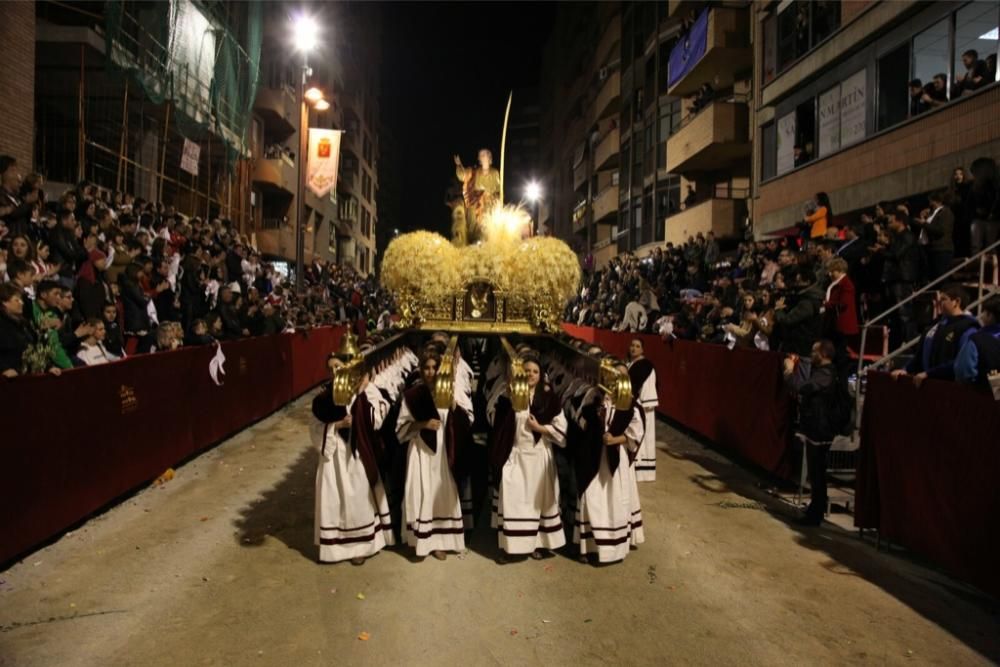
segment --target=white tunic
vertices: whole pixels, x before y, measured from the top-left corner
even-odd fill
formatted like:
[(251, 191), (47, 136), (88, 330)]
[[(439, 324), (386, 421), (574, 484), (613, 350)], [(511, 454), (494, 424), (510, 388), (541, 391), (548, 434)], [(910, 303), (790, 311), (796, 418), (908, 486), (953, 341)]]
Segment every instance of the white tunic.
[[(350, 444), (342, 439), (333, 425), (315, 421), (311, 428), (311, 436), (320, 456), (316, 477), (314, 541), (319, 547), (319, 561), (324, 562), (336, 562), (359, 557), (364, 558), (374, 555), (384, 547), (393, 544), (393, 537), (389, 509), (381, 478), (373, 490), (360, 457), (352, 453)], [(373, 385), (369, 383), (366, 394), (374, 409), (374, 428), (379, 429), (386, 413), (386, 405)]]
[(643, 411), (645, 426), (644, 436), (634, 465), (637, 482), (648, 482), (655, 481), (656, 475), (656, 420), (655, 411), (658, 406), (657, 381), (655, 369), (653, 370), (639, 391), (637, 400)]
[[(581, 554), (596, 553), (599, 562), (606, 563), (624, 559), (628, 554), (630, 547), (644, 542), (641, 513), (635, 476), (629, 463), (626, 449), (634, 453), (639, 446), (643, 435), (643, 420), (635, 413), (624, 434), (627, 441), (621, 446), (619, 464), (613, 474), (610, 470), (607, 455), (608, 447), (602, 448), (599, 472), (582, 493), (578, 504), (574, 534), (574, 542), (578, 544)], [(606, 418), (605, 429), (612, 423), (615, 413), (611, 400), (605, 398)]]
[(465, 550), (463, 517), (457, 486), (448, 464), (445, 439), (448, 410), (438, 409), (438, 418), (442, 423), (436, 434), (436, 451), (432, 451), (421, 438), (418, 426), (403, 397), (397, 424), (397, 437), (401, 443), (407, 443), (408, 454), (403, 505), (403, 535), (407, 544), (415, 548), (417, 556), (422, 557), (434, 551), (447, 551), (460, 552)]
[(545, 432), (537, 443), (527, 424), (530, 411), (515, 411), (515, 437), (510, 455), (502, 469), (499, 485), (493, 492), (492, 526), (498, 529), (499, 548), (509, 554), (529, 554), (538, 549), (558, 549), (566, 543), (560, 511), (558, 473), (552, 445), (564, 447), (567, 422), (562, 412), (558, 413), (549, 424), (543, 425)]

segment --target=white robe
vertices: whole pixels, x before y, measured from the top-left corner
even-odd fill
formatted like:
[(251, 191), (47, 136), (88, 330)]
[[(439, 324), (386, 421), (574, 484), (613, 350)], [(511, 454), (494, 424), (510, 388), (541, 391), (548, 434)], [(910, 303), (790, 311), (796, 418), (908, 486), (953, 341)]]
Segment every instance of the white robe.
[(417, 557), (423, 557), (434, 551), (446, 551), (461, 552), (465, 550), (463, 517), (457, 486), (448, 464), (445, 439), (448, 410), (438, 409), (438, 418), (442, 423), (436, 434), (437, 442), (436, 451), (432, 451), (422, 439), (416, 422), (403, 397), (397, 424), (397, 437), (401, 443), (407, 443), (408, 454), (403, 505), (403, 535), (407, 545), (415, 548)]
[[(625, 449), (634, 453), (641, 443), (643, 432), (643, 420), (635, 413), (625, 432), (626, 441), (621, 447), (619, 464), (613, 474), (610, 470), (607, 455), (608, 447), (602, 448), (599, 472), (582, 492), (578, 503), (574, 533), (574, 542), (578, 544), (582, 555), (595, 553), (601, 563), (623, 560), (628, 554), (630, 547), (644, 542), (641, 511), (634, 472)], [(610, 400), (605, 398), (606, 418), (605, 429), (611, 424), (616, 413)]]
[(656, 418), (655, 411), (658, 406), (657, 381), (655, 369), (653, 370), (638, 393), (637, 401), (643, 410), (645, 426), (644, 436), (634, 465), (637, 482), (650, 482), (656, 480)]
[[(320, 456), (316, 477), (314, 540), (319, 547), (319, 561), (324, 562), (336, 562), (358, 557), (366, 558), (376, 554), (387, 545), (394, 544), (389, 509), (381, 478), (374, 489), (370, 485), (363, 463), (351, 450), (350, 444), (342, 439), (333, 425), (315, 421), (311, 428), (311, 436)], [(376, 430), (380, 427), (388, 409), (376, 388), (370, 383), (365, 392), (374, 409), (373, 425)]]
[(558, 473), (552, 445), (564, 447), (567, 422), (561, 411), (544, 427), (546, 432), (536, 443), (527, 423), (530, 411), (515, 411), (515, 437), (510, 455), (502, 469), (499, 486), (493, 490), (493, 511), (491, 525), (498, 530), (499, 548), (509, 554), (529, 554), (538, 549), (555, 550), (566, 544), (560, 510)]

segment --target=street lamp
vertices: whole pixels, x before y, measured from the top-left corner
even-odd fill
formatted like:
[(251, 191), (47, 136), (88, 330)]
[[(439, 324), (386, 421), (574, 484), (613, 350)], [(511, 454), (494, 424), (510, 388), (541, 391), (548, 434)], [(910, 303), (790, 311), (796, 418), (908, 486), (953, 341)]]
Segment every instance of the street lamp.
[(542, 197), (542, 189), (540, 184), (536, 181), (532, 180), (525, 186), (525, 197), (532, 205), (534, 216), (534, 222), (532, 231), (532, 235), (536, 235), (539, 222), (538, 218), (539, 212), (539, 203)]
[(329, 106), (323, 99), (323, 93), (317, 88), (313, 87), (306, 91), (305, 86), (312, 72), (308, 65), (308, 53), (318, 46), (319, 27), (315, 19), (307, 14), (300, 14), (292, 18), (293, 47), (302, 53), (302, 61), (301, 74), (298, 78), (297, 97), (300, 108), (298, 129), (299, 145), (297, 168), (296, 201), (296, 215), (295, 286), (296, 292), (301, 295), (304, 290), (304, 238), (305, 228), (304, 221), (305, 211), (303, 182), (305, 177), (304, 165), (308, 152), (308, 113), (307, 102), (314, 104), (324, 103)]

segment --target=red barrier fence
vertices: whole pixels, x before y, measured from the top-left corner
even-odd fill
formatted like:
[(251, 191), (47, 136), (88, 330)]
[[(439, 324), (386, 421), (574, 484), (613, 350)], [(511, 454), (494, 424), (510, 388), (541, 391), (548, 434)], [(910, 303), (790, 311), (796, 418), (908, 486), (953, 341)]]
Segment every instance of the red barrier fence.
[(877, 528), (883, 536), (934, 561), (950, 573), (1000, 597), (1000, 567), (996, 564), (1000, 547), (1000, 484), (1000, 404), (986, 393), (955, 383), (928, 380), (918, 390), (910, 381), (893, 381), (887, 374), (873, 373), (868, 379), (861, 433), (862, 452), (858, 480), (855, 524), (862, 528)]
[(223, 343), (225, 382), (219, 387), (209, 378), (209, 362), (215, 354), (214, 346), (185, 348), (172, 352), (132, 357), (116, 363), (68, 371), (59, 377), (45, 375), (0, 382), (0, 396), (6, 415), (0, 449), (0, 563), (5, 562), (63, 530), (122, 495), (154, 479), (167, 468), (259, 420), (326, 379), (326, 356), (339, 347), (343, 327), (335, 327)]
[(630, 341), (635, 338), (643, 339), (646, 356), (656, 367), (660, 413), (707, 438), (720, 447), (735, 452), (741, 457), (773, 472), (784, 473), (784, 456), (789, 442), (792, 403), (783, 387), (781, 367), (782, 355), (742, 349), (730, 350), (723, 346), (677, 340), (665, 342), (655, 335), (638, 335), (566, 324), (564, 328), (570, 335), (598, 344), (609, 353), (624, 358)]

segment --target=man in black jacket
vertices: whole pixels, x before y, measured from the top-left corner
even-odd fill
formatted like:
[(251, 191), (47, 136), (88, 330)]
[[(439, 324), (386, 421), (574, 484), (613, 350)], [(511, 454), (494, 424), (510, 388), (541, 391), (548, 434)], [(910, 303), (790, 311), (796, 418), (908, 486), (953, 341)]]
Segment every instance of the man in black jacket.
[(809, 356), (814, 342), (820, 338), (822, 326), (821, 308), (825, 297), (824, 291), (814, 280), (814, 275), (809, 269), (801, 268), (795, 275), (795, 287), (799, 290), (795, 304), (791, 308), (787, 307), (785, 297), (779, 297), (775, 304), (775, 313), (774, 317), (777, 337), (780, 341), (780, 349), (787, 353), (793, 353), (806, 360)]
[(920, 242), (926, 246), (927, 252), (929, 279), (933, 280), (939, 277), (949, 270), (955, 253), (955, 249), (953, 240), (954, 216), (950, 208), (945, 205), (945, 195), (942, 191), (929, 195), (930, 208), (926, 215), (916, 221), (921, 227)]
[(49, 236), (50, 255), (49, 262), (61, 266), (59, 277), (61, 283), (68, 287), (73, 287), (76, 273), (80, 265), (89, 258), (88, 252), (81, 243), (77, 235), (78, 226), (74, 213), (64, 209), (58, 215), (56, 227), (52, 230)]
[[(892, 211), (889, 215), (889, 235), (882, 235), (874, 249), (881, 252), (884, 258), (882, 279), (886, 286), (890, 304), (894, 305), (903, 302), (913, 294), (913, 286), (919, 275), (920, 253), (916, 238), (909, 229), (908, 222), (901, 211)], [(899, 322), (904, 341), (911, 340), (918, 335), (912, 301), (899, 309)]]
[(231, 288), (227, 286), (222, 286), (219, 290), (219, 302), (217, 311), (222, 321), (223, 337), (226, 340), (235, 340), (245, 335), (249, 335), (249, 331), (244, 330), (242, 326), (240, 316), (235, 306)]
[(38, 191), (30, 192), (22, 199), (20, 195), (21, 178), (16, 159), (8, 155), (0, 155), (0, 218), (6, 225), (11, 236), (19, 234), (30, 234), (30, 223), (33, 209), (38, 200)]
[(837, 404), (837, 379), (833, 359), (835, 352), (834, 344), (826, 339), (816, 342), (812, 347), (810, 356), (811, 366), (808, 377), (797, 371), (794, 358), (786, 358), (784, 362), (784, 377), (798, 404), (798, 420), (796, 432), (805, 444), (805, 448), (811, 499), (805, 513), (798, 521), (801, 525), (817, 526), (822, 523), (828, 502), (826, 474), (827, 456), (834, 437), (842, 425), (835, 423), (839, 420)]

